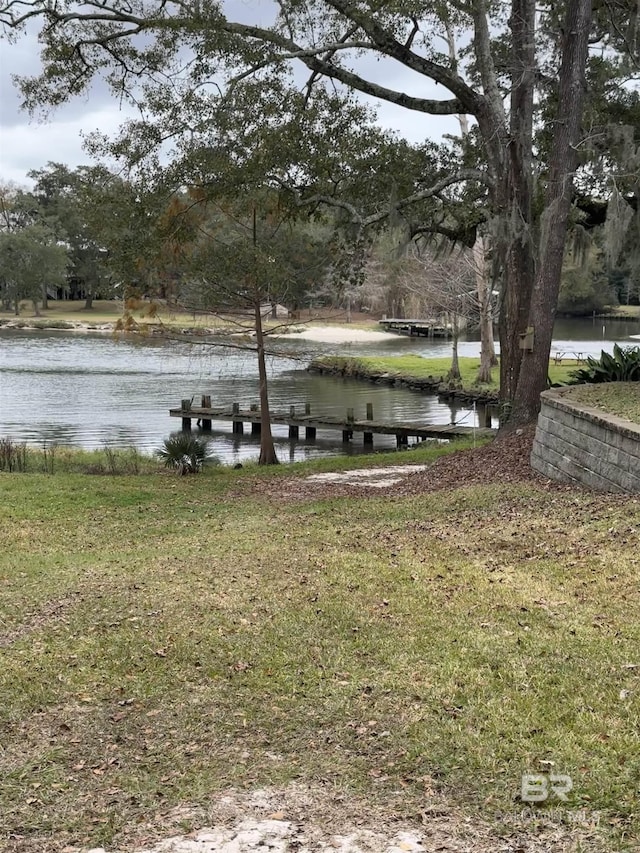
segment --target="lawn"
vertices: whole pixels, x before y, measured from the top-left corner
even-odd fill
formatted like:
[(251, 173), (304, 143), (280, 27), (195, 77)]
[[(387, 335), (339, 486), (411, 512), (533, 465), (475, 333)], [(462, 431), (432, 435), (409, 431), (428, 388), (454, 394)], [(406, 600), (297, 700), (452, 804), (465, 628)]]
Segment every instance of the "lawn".
[[(638, 590), (640, 503), (634, 499), (524, 485), (472, 487), (410, 497), (380, 495), (287, 501), (283, 472), (223, 471), (181, 478), (169, 473), (110, 476), (64, 473), (0, 474), (3, 501), (0, 507), (0, 846), (7, 850), (54, 851), (69, 845), (123, 842), (139, 822), (187, 803), (206, 803), (216, 791), (319, 781), (413, 818), (438, 794), (483, 820), (515, 809), (522, 773), (553, 769), (574, 781), (566, 811), (584, 811), (598, 821), (609, 851), (630, 849), (639, 836), (640, 739), (640, 595)], [(273, 477), (273, 496), (251, 494), (252, 477)], [(509, 830), (495, 820), (496, 835)]]
[[(365, 376), (378, 377), (382, 375), (390, 375), (407, 380), (411, 379), (445, 381), (451, 366), (451, 358), (428, 358), (415, 354), (400, 356), (376, 357), (342, 357), (327, 356), (317, 360), (325, 365), (354, 374)], [(499, 367), (494, 368), (491, 383), (478, 386), (476, 379), (480, 364), (478, 357), (459, 357), (459, 364), (462, 385), (464, 389), (475, 390), (499, 391)], [(549, 379), (554, 383), (569, 381), (571, 371), (576, 369), (577, 361), (566, 359), (559, 365), (551, 362), (549, 366)]]
[(590, 385), (579, 385), (572, 388), (568, 394), (568, 399), (577, 403), (593, 407), (609, 414), (635, 422), (640, 424), (640, 382), (609, 382)]

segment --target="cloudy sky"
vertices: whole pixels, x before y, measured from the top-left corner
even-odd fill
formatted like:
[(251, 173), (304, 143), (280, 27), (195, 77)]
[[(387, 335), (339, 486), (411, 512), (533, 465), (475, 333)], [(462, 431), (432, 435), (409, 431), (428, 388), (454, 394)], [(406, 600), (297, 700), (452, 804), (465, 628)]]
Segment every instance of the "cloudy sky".
[[(17, 44), (0, 43), (0, 179), (2, 183), (13, 182), (19, 185), (30, 185), (26, 175), (30, 170), (42, 168), (50, 161), (63, 163), (71, 167), (92, 162), (82, 147), (82, 136), (96, 130), (113, 135), (128, 115), (102, 83), (96, 82), (89, 97), (76, 99), (57, 110), (44, 121), (41, 117), (31, 117), (20, 109), (20, 95), (12, 81), (12, 76), (36, 74), (40, 67), (36, 37), (24, 36)], [(379, 111), (380, 124), (397, 131), (411, 141), (416, 142), (429, 138), (440, 138), (442, 133), (459, 133), (456, 120), (451, 117), (433, 117), (409, 112), (389, 104), (383, 104)], [(446, 92), (422, 78), (418, 80), (404, 69), (371, 62), (370, 69), (378, 80), (386, 85), (423, 97), (446, 97)]]

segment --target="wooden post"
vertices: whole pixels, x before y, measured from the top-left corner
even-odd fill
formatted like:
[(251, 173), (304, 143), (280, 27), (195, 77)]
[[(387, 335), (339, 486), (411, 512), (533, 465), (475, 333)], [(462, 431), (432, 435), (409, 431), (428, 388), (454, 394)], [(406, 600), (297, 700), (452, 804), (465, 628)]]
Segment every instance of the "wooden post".
[[(204, 409), (211, 409), (211, 399), (210, 395), (202, 395), (201, 402), (201, 407)], [(203, 417), (201, 421), (201, 425), (202, 429), (210, 431), (212, 427), (212, 423), (211, 419)]]
[[(305, 439), (316, 439), (316, 427), (307, 426), (305, 429)], [(308, 401), (305, 405), (305, 416), (311, 416), (311, 405)]]
[[(244, 430), (244, 425), (242, 420), (232, 419), (232, 432), (235, 434), (243, 434)], [(232, 406), (232, 413), (235, 415), (239, 414), (239, 403), (235, 402)]]
[(489, 405), (485, 404), (479, 404), (476, 408), (478, 419), (479, 426), (483, 428), (490, 428), (491, 426), (492, 417)]
[[(369, 446), (373, 445), (373, 432), (364, 432), (364, 436), (363, 441), (364, 445)], [(373, 403), (367, 403), (366, 410), (366, 419), (370, 421), (374, 420), (373, 419)]]
[(408, 446), (408, 435), (398, 434), (396, 435), (397, 443), (397, 449), (401, 449)]
[[(347, 442), (351, 440), (353, 436), (353, 430), (349, 429), (345, 429), (343, 432), (343, 442)], [(346, 423), (353, 422), (354, 418), (354, 408), (347, 408)]]
[[(251, 435), (261, 435), (261, 421), (251, 421)], [(258, 412), (258, 405), (254, 403), (250, 405), (250, 412)]]
[(182, 399), (181, 404), (181, 408), (183, 413), (182, 422), (182, 429), (185, 431), (191, 431), (191, 417), (183, 415), (185, 412), (189, 412), (191, 409), (191, 399)]
[[(289, 426), (289, 439), (294, 440), (299, 439), (299, 426), (291, 424)], [(291, 404), (290, 409), (290, 416), (292, 419), (295, 418), (295, 406)]]

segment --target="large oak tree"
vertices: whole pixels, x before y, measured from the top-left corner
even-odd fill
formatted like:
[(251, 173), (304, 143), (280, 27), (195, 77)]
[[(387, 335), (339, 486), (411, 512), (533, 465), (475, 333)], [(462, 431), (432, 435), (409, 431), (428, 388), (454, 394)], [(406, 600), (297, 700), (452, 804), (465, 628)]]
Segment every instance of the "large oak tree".
[[(592, 0), (569, 0), (535, 5), (534, 0), (511, 0), (510, 7), (487, 0), (435, 4), (414, 0), (400, 4), (367, 0), (280, 0), (268, 8), (243, 5), (241, 17), (233, 17), (238, 5), (199, 0), (97, 0), (90, 2), (34, 0), (0, 1), (0, 18), (13, 32), (39, 21), (44, 73), (36, 80), (22, 81), (27, 105), (55, 104), (84, 91), (96, 74), (105, 76), (116, 95), (141, 99), (150, 112), (160, 105), (167, 116), (166, 95), (170, 93), (176, 133), (197, 133), (213, 116), (205, 105), (219, 103), (248, 81), (254, 81), (262, 92), (279, 92), (286, 86), (303, 94), (299, 109), (306, 109), (327, 79), (345, 93), (354, 92), (418, 113), (439, 116), (470, 115), (475, 127), (464, 147), (461, 165), (448, 176), (447, 185), (474, 179), (466, 169), (481, 167), (483, 185), (487, 188), (495, 267), (501, 277), (501, 394), (514, 424), (529, 421), (536, 415), (545, 381), (575, 174), (582, 141), (582, 122), (589, 44), (610, 55), (634, 51), (637, 43), (636, 7), (626, 0), (592, 6)], [(549, 144), (534, 146), (535, 117), (540, 105), (544, 105)], [(466, 48), (454, 57), (448, 49), (452, 31), (462, 33)], [(162, 148), (168, 139), (152, 131), (139, 141)], [(286, 77), (291, 67), (307, 67), (306, 82)], [(266, 127), (277, 122), (281, 101), (276, 93)], [(186, 124), (181, 118), (197, 100), (199, 118)], [(406, 83), (398, 87), (380, 80), (394, 80), (399, 68)], [(414, 92), (434, 91), (442, 97), (425, 97)]]

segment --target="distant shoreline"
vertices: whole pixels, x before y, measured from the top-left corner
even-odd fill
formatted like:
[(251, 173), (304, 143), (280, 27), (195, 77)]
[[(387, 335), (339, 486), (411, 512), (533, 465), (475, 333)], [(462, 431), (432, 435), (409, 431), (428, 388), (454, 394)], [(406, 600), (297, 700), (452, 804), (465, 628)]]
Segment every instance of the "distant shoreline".
[[(332, 325), (310, 326), (299, 324), (296, 331), (269, 335), (273, 339), (305, 340), (320, 343), (359, 343), (387, 341), (395, 337), (391, 332), (373, 331), (341, 325)], [(72, 333), (98, 333), (109, 334), (116, 331), (116, 322), (94, 323), (81, 321), (59, 320), (53, 317), (30, 317), (0, 318), (0, 329), (35, 331), (56, 331)], [(145, 329), (152, 333), (159, 327), (153, 324), (143, 324), (139, 330), (134, 329), (128, 330), (134, 334), (142, 334)], [(200, 327), (192, 330), (195, 335), (215, 335), (217, 330)]]

